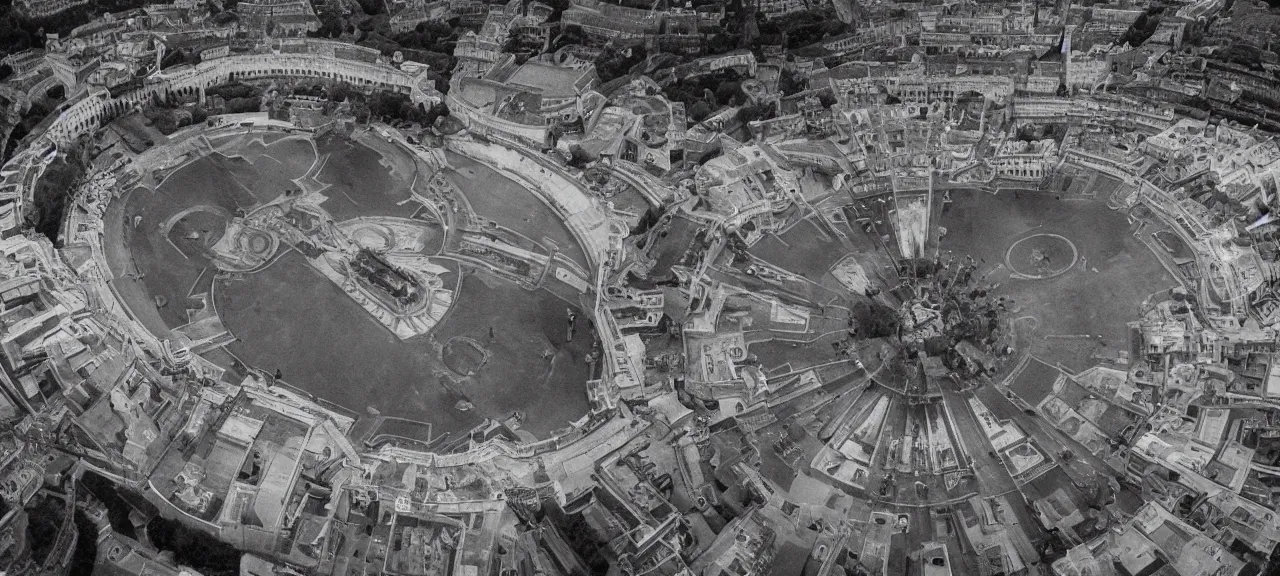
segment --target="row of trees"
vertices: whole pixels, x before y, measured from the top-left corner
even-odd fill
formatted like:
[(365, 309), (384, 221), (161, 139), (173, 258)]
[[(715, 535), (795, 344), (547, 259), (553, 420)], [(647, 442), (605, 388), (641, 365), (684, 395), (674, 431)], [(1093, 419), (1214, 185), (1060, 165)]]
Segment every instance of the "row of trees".
[(0, 48), (4, 48), (4, 55), (35, 47), (43, 47), (43, 36), (48, 33), (55, 33), (65, 36), (75, 28), (100, 18), (104, 13), (114, 13), (141, 8), (147, 4), (148, 0), (95, 0), (87, 4), (78, 6), (46, 18), (26, 20), (13, 12), (12, 5), (6, 2), (0, 21)]
[(757, 26), (762, 39), (769, 38), (776, 39), (772, 43), (780, 43), (781, 38), (785, 38), (785, 44), (789, 47), (797, 47), (810, 45), (832, 36), (838, 35), (846, 31), (848, 27), (832, 11), (826, 10), (809, 11), (805, 10), (766, 20), (757, 13)]
[(400, 122), (417, 123), (424, 126), (431, 126), (438, 118), (449, 116), (448, 107), (442, 103), (426, 108), (413, 103), (407, 95), (391, 92), (380, 91), (372, 93), (367, 99), (357, 96), (356, 114), (359, 121), (376, 120), (391, 123)]
[(470, 28), (461, 25), (460, 21), (456, 18), (446, 22), (424, 22), (417, 25), (414, 30), (390, 36), (384, 34), (385, 29), (376, 25), (375, 19), (370, 18), (361, 23), (357, 32), (357, 44), (379, 50), (384, 56), (391, 56), (398, 51), (407, 59), (423, 63), (429, 66), (436, 84), (436, 89), (444, 93), (448, 91), (452, 71), (456, 63), (456, 59), (452, 54), (459, 36)]
[(260, 98), (262, 94), (262, 90), (254, 86), (240, 82), (230, 82), (205, 89), (206, 96), (217, 96), (227, 100), (238, 98)]

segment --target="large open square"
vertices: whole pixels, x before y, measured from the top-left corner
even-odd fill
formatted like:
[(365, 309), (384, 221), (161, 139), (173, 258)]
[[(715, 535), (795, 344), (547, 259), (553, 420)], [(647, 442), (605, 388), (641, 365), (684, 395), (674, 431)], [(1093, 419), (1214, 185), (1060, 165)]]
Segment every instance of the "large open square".
[[(524, 415), (523, 428), (541, 438), (587, 413), (586, 385), (592, 340), (585, 318), (576, 319), (574, 337), (570, 340), (566, 310), (580, 308), (550, 291), (511, 280), (469, 260), (451, 256), (444, 228), (413, 196), (433, 174), (429, 166), (391, 144), (364, 135), (318, 138), (253, 133), (211, 140), (217, 151), (197, 158), (165, 176), (156, 189), (136, 188), (109, 207), (107, 240), (117, 290), (135, 315), (160, 338), (187, 324), (211, 306), (234, 340), (225, 347), (228, 355), (273, 374), (278, 369), (287, 383), (359, 413), (373, 408), (383, 414), (431, 423), (434, 435), (465, 430), (489, 418), (504, 418), (517, 411)], [(338, 285), (316, 270), (305, 255), (285, 245), (257, 270), (234, 272), (217, 269), (212, 251), (234, 220), (280, 198), (287, 190), (316, 188), (335, 223), (379, 217), (407, 219), (436, 239), (420, 248), (421, 255), (443, 269), (438, 279), (456, 297), (429, 333), (403, 339), (385, 328)], [(530, 240), (529, 247), (585, 265), (585, 256), (570, 233), (537, 197), (484, 165), (451, 153), (443, 173), (466, 200), (458, 203), (470, 219), (483, 218)], [(268, 251), (262, 234), (249, 236), (248, 251)]]
[(1175, 281), (1146, 246), (1133, 236), (1133, 226), (1125, 213), (1110, 209), (1102, 201), (1077, 199), (1059, 200), (1051, 193), (1034, 191), (952, 192), (952, 203), (944, 208), (940, 223), (946, 230), (940, 248), (961, 257), (969, 255), (981, 262), (978, 274), (987, 274), (986, 282), (1000, 284), (996, 292), (1015, 299), (1015, 312), (1010, 314), (1022, 342), (1031, 346), (1031, 352), (1051, 363), (1059, 363), (1076, 372), (1094, 365), (1093, 355), (1104, 349), (1129, 350), (1127, 323), (1139, 319), (1141, 303), (1148, 295), (1175, 286)]

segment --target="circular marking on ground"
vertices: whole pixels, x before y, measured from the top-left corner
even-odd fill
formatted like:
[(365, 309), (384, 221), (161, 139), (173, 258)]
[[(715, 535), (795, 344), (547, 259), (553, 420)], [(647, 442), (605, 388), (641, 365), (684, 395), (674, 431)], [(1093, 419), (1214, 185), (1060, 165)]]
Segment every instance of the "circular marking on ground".
[(375, 252), (384, 252), (392, 247), (394, 242), (394, 235), (388, 230), (379, 226), (363, 226), (353, 231), (352, 235), (355, 242), (362, 247)]
[(202, 250), (211, 247), (222, 237), (226, 230), (227, 223), (232, 217), (231, 213), (223, 208), (207, 205), (196, 205), (183, 210), (173, 215), (161, 224), (161, 232), (184, 253), (188, 244), (199, 246)]
[(1025, 315), (1013, 319), (1011, 322), (1015, 324), (1025, 322), (1029, 325), (1029, 329), (1033, 331), (1039, 328), (1040, 324), (1040, 320), (1037, 316), (1031, 315)]
[(489, 352), (475, 340), (465, 337), (454, 337), (447, 341), (441, 349), (441, 358), (444, 364), (452, 371), (461, 376), (471, 376), (487, 363), (489, 356)]
[(236, 239), (238, 247), (247, 254), (257, 259), (264, 259), (270, 256), (274, 252), (275, 246), (274, 238), (270, 233), (255, 229), (246, 227), (241, 229)]
[(1033, 280), (1041, 280), (1053, 278), (1062, 275), (1074, 267), (1080, 256), (1075, 244), (1065, 237), (1057, 234), (1042, 233), (1025, 237), (1014, 242), (1006, 251), (1005, 264), (1011, 271), (1014, 278)]

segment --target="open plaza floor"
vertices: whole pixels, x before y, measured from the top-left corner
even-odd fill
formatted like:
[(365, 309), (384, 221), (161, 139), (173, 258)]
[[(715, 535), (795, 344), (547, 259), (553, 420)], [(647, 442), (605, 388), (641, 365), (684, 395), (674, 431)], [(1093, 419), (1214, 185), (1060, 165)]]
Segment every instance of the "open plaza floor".
[[(364, 216), (412, 217), (421, 205), (411, 199), (411, 186), (432, 176), (405, 151), (368, 136), (270, 139), (252, 135), (215, 143), (222, 151), (198, 158), (168, 175), (155, 190), (139, 187), (111, 205), (107, 219), (107, 244), (116, 290), (139, 319), (160, 337), (189, 322), (192, 313), (212, 304), (235, 340), (219, 358), (236, 358), (272, 373), (280, 369), (287, 383), (359, 413), (372, 408), (385, 415), (429, 422), (435, 434), (467, 430), (487, 417), (504, 418), (518, 410), (526, 416), (523, 428), (542, 438), (588, 412), (586, 393), (592, 337), (581, 314), (574, 339), (568, 342), (566, 309), (578, 307), (545, 290), (526, 287), (446, 258), (438, 261), (451, 270), (443, 278), (457, 298), (431, 334), (400, 341), (337, 286), (310, 266), (301, 254), (285, 246), (274, 261), (254, 273), (220, 274), (208, 254), (236, 214), (247, 212), (312, 178), (322, 186), (323, 207), (338, 221)], [(448, 172), (475, 213), (585, 264), (585, 255), (555, 214), (530, 193), (482, 164), (451, 154)]]
[[(1014, 298), (1016, 305), (1010, 317), (1036, 356), (1078, 372), (1094, 364), (1092, 356), (1103, 349), (1128, 350), (1127, 322), (1137, 320), (1144, 297), (1176, 285), (1174, 280), (1145, 245), (1132, 235), (1132, 226), (1126, 214), (1109, 209), (1102, 201), (1071, 199), (1060, 200), (1050, 193), (1003, 191), (997, 194), (982, 192), (951, 192), (952, 204), (944, 208), (940, 224), (946, 229), (940, 248), (962, 258), (967, 255), (981, 262), (978, 275), (987, 274), (986, 282), (1000, 284), (996, 292)], [(1055, 241), (1036, 248), (1037, 239), (1014, 246), (1026, 237), (1054, 235), (1069, 241), (1077, 255), (1073, 263), (1066, 262), (1072, 251)], [(1042, 269), (1053, 274), (1048, 278), (1023, 278), (1010, 273), (1010, 263), (1024, 273), (1038, 265), (1034, 257), (1049, 258)]]

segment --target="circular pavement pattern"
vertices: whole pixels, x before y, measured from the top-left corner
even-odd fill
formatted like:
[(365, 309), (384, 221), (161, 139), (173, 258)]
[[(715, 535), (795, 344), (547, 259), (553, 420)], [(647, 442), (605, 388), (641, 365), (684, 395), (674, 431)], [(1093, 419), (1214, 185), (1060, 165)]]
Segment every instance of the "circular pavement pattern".
[(241, 229), (236, 239), (239, 248), (249, 255), (259, 260), (264, 260), (271, 256), (276, 246), (276, 242), (272, 235), (266, 232), (248, 227)]
[(377, 252), (384, 252), (391, 248), (394, 242), (394, 238), (392, 233), (384, 227), (373, 225), (366, 225), (358, 228), (352, 233), (353, 239), (362, 247)]
[(1069, 271), (1078, 262), (1079, 252), (1075, 245), (1067, 238), (1058, 234), (1042, 233), (1021, 238), (1010, 245), (1005, 256), (1005, 264), (1015, 276), (1022, 279), (1041, 280), (1057, 277)]
[(447, 341), (441, 352), (442, 360), (449, 369), (460, 376), (467, 376), (473, 374), (481, 368), (488, 360), (488, 354), (480, 344), (472, 339), (464, 337), (455, 337)]

